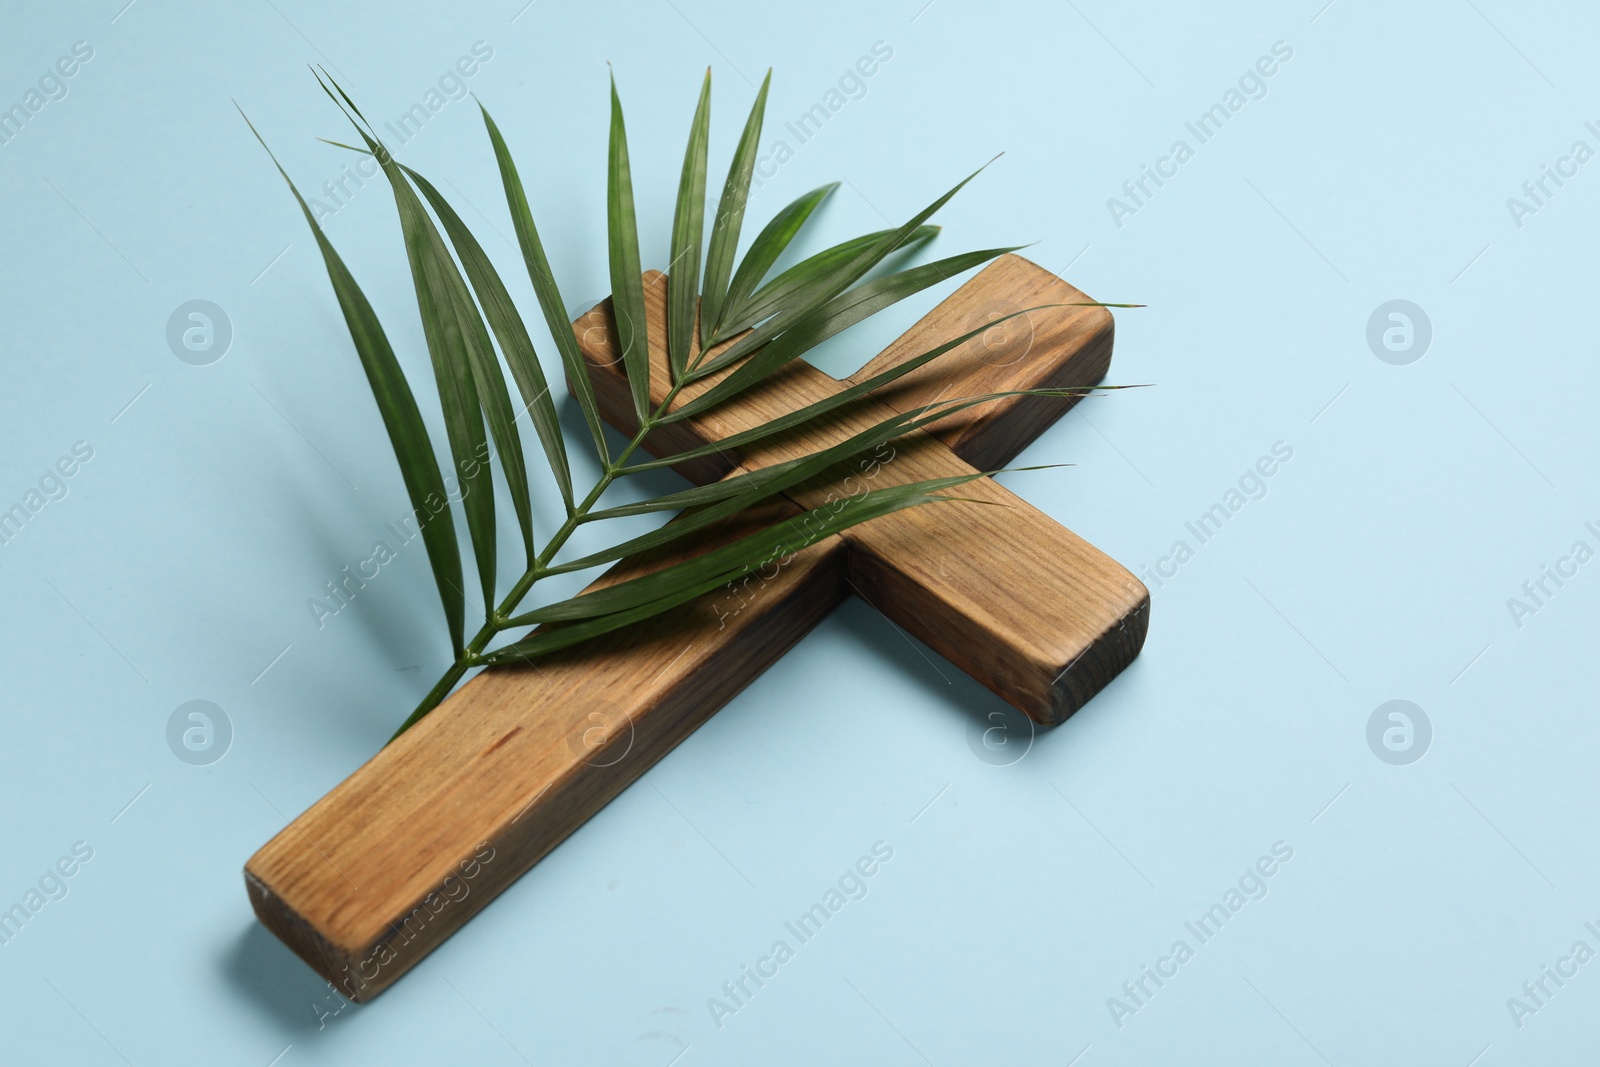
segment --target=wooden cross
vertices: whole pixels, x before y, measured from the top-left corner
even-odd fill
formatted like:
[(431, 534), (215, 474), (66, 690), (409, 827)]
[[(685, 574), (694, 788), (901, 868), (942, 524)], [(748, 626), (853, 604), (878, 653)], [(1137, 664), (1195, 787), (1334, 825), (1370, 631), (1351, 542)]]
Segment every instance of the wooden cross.
[[(351, 1000), (368, 1001), (408, 970), (761, 673), (852, 592), (1041, 724), (1059, 723), (1138, 655), (1148, 624), (1149, 592), (1125, 569), (988, 478), (962, 485), (958, 495), (1006, 505), (932, 504), (883, 516), (758, 570), (748, 581), (530, 665), (485, 669), (272, 839), (245, 866), (248, 893), (260, 921)], [(689, 462), (680, 473), (702, 483), (830, 445), (888, 415), (944, 397), (1099, 382), (1110, 366), (1112, 317), (1102, 308), (1057, 308), (1010, 320), (862, 400), (800, 437)], [(1013, 398), (953, 415), (895, 443), (854, 475), (862, 483), (882, 485), (1002, 467), (1072, 404), (1071, 398)], [(1007, 255), (960, 288), (855, 376), (858, 381), (1006, 314), (1042, 304), (1085, 301), (1085, 295), (1023, 258)], [(658, 455), (720, 440), (845, 387), (799, 360), (779, 375), (704, 416), (673, 424), (645, 445)], [(636, 427), (607, 300), (573, 324), (607, 420), (630, 436)], [(860, 490), (846, 485), (805, 485), (710, 533), (723, 541)], [(655, 404), (666, 394), (665, 276), (651, 271), (645, 284)], [(676, 558), (660, 554), (621, 562), (594, 584), (607, 585)]]

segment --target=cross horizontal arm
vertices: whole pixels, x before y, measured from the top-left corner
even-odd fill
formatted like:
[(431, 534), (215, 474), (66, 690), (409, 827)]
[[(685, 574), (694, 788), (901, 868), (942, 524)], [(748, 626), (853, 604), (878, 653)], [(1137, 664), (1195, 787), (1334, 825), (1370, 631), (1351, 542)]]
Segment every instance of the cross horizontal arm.
[[(973, 503), (927, 506), (888, 515), (836, 535), (851, 547), (847, 580), (852, 591), (1036, 721), (1052, 725), (1072, 713), (1138, 654), (1148, 625), (1148, 593), (1142, 583), (1100, 551), (987, 477), (963, 486), (957, 495)], [(796, 458), (844, 440), (895, 413), (888, 401), (908, 407), (969, 394), (1095, 384), (1109, 363), (1111, 318), (1103, 308), (1063, 307), (1029, 314), (996, 327), (997, 341), (981, 335), (962, 347), (821, 420), (731, 454), (708, 456), (682, 471), (692, 477), (722, 476), (734, 462), (753, 468)], [(1006, 463), (1073, 402), (1072, 398), (1016, 397), (964, 411), (875, 453), (867, 469), (851, 480), (804, 485), (786, 493), (802, 509), (822, 508), (863, 488), (975, 473), (966, 455), (996, 467)], [(1086, 302), (1084, 294), (1014, 254), (991, 264), (856, 376), (859, 381), (994, 319), (1040, 304)], [(667, 425), (668, 433), (646, 438), (645, 447), (659, 456), (728, 438), (842, 391), (844, 385), (798, 359), (770, 378), (712, 410)], [(627, 434), (637, 428), (607, 304), (601, 304), (575, 325), (604, 416)], [(652, 338), (665, 331), (665, 276), (650, 271), (645, 278), (645, 305)], [(670, 386), (664, 355), (656, 344), (651, 351), (653, 405), (662, 402)], [(685, 405), (715, 385), (715, 379), (684, 389), (675, 406)]]

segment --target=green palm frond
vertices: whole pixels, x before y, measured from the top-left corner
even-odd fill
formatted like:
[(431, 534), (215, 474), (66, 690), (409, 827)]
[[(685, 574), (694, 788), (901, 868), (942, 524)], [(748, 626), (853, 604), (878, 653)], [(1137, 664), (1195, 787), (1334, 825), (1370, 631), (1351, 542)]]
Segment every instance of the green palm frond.
[(922, 504), (953, 499), (936, 493), (984, 476), (975, 474), (928, 480), (872, 490), (846, 502), (836, 511), (831, 507), (812, 524), (789, 519), (680, 564), (589, 593), (555, 603), (516, 618), (516, 624), (562, 623), (480, 658), (483, 664), (525, 661), (666, 611), (749, 573), (757, 563), (790, 555), (848, 528), (889, 513)]
[[(432, 711), (469, 669), (538, 657), (662, 613), (827, 537), (893, 511), (956, 499), (945, 493), (982, 473), (873, 488), (799, 520), (778, 521), (716, 548), (704, 547), (711, 528), (784, 492), (834, 477), (883, 444), (963, 409), (1013, 396), (1078, 396), (1088, 389), (1045, 389), (956, 398), (882, 416), (845, 438), (717, 482), (602, 508), (603, 495), (620, 479), (807, 429), (813, 423), (975, 338), (989, 322), (826, 398), (715, 443), (630, 463), (652, 429), (717, 409), (836, 335), (885, 308), (1013, 249), (991, 248), (904, 266), (939, 230), (927, 220), (980, 172), (982, 167), (900, 225), (835, 244), (768, 278), (837, 183), (814, 189), (785, 206), (763, 227), (741, 259), (737, 254), (770, 81), (764, 79), (736, 147), (709, 231), (705, 220), (711, 75), (701, 85), (677, 187), (667, 263), (667, 359), (671, 380), (655, 383), (666, 399), (653, 400), (634, 186), (621, 100), (612, 78), (607, 163), (607, 243), (615, 333), (638, 430), (615, 457), (607, 446), (597, 398), (510, 151), (488, 110), (480, 108), (526, 268), (602, 473), (582, 499), (574, 489), (566, 440), (530, 332), (505, 283), (462, 218), (428, 178), (394, 160), (343, 89), (322, 71), (318, 81), (355, 129), (391, 185), (445, 426), (452, 476), (442, 474), (411, 389), (372, 309), (292, 183), (291, 190), (315, 236), (416, 510), (448, 625), (454, 660), (400, 730)], [(530, 609), (523, 602), (541, 579), (670, 548), (676, 561), (614, 584)], [(534, 544), (534, 497), (517, 421), (525, 410), (561, 496), (563, 520), (541, 546)], [(503, 474), (523, 542), (526, 567), (503, 591), (496, 570), (495, 468)], [(580, 525), (678, 511), (675, 521), (575, 558), (558, 558)], [(465, 517), (485, 609), (485, 623), (469, 641), (465, 638), (463, 577), (451, 500)], [(726, 371), (720, 381), (682, 406), (672, 406), (683, 387)], [(508, 644), (501, 635), (530, 625), (538, 629)], [(523, 402), (519, 412), (506, 383), (507, 370)]]
[(642, 420), (648, 415), (650, 400), (648, 344), (641, 266), (626, 133), (621, 105), (613, 76), (611, 84), (611, 118), (609, 152), (607, 210), (613, 309), (619, 346), (637, 417)]
[[(393, 191), (424, 330), (445, 421), (447, 435), (488, 615), (494, 602), (496, 559), (495, 511), (482, 391), (488, 388), (491, 409), (496, 407), (493, 382), (505, 393), (504, 378), (497, 372), (488, 377), (480, 369), (488, 339), (482, 321), (441, 235), (392, 157), (367, 127), (359, 111), (341, 89), (337, 96), (325, 83), (324, 90), (343, 111), (381, 167)], [(503, 419), (505, 410), (491, 413)]]
[[(712, 324), (714, 335), (723, 328), (723, 323), (737, 319), (743, 314), (757, 287), (796, 237), (812, 214), (840, 184), (835, 182), (811, 191), (793, 201), (774, 216), (753, 241), (732, 279), (719, 316), (720, 322)], [(749, 322), (759, 321), (767, 316), (758, 313)], [(730, 336), (746, 327), (728, 330)]]
[(674, 382), (680, 378), (686, 369), (698, 311), (701, 251), (703, 231), (709, 126), (711, 74), (708, 68), (702, 87), (684, 160), (672, 230), (671, 255), (668, 268), (667, 342), (669, 363)]
[[(799, 295), (819, 277), (830, 276), (864, 249), (890, 236), (893, 230), (883, 230), (853, 238), (808, 257), (760, 287), (736, 308), (731, 308), (724, 314), (724, 322), (712, 340), (714, 346), (773, 316), (780, 310), (793, 305)], [(890, 258), (909, 254), (940, 233), (938, 226), (924, 225), (916, 229)]]
[[(464, 600), (461, 559), (448, 496), (433, 448), (413, 394), (372, 307), (324, 233), (302, 195), (268, 148), (274, 165), (285, 180), (312, 231), (396, 455), (438, 587), (455, 656), (460, 657), (464, 651)], [(245, 121), (265, 150), (266, 144), (246, 117)]]
[[(488, 111), (479, 105), (495, 154), (513, 223), (535, 293), (560, 354), (567, 381), (581, 409), (597, 454), (603, 463), (609, 463), (610, 458), (597, 399), (574, 334), (570, 327), (570, 317), (555, 281), (530, 211), (525, 192), (513, 160), (497, 127)], [(560, 437), (552, 399), (536, 359), (528, 369), (531, 376), (528, 389), (537, 391), (537, 396), (524, 398), (530, 406), (549, 408), (541, 417), (549, 419), (558, 441)], [(569, 514), (572, 510), (570, 476), (562, 476)]]
[(769, 69), (760, 88), (735, 151), (714, 220), (707, 255), (700, 310), (702, 349), (710, 347), (710, 339), (721, 316), (731, 277), (761, 133), (771, 76)]

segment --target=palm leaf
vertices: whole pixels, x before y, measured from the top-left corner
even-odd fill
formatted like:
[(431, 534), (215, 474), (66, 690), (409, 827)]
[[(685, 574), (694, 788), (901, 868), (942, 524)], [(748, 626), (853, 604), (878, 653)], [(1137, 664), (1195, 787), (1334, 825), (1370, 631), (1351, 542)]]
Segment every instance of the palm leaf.
[(671, 255), (668, 273), (667, 332), (669, 364), (674, 381), (680, 378), (687, 365), (695, 327), (703, 234), (711, 78), (708, 68), (701, 90), (684, 159), (672, 230)]
[(712, 228), (707, 257), (700, 312), (702, 346), (712, 336), (714, 324), (720, 317), (734, 263), (762, 127), (771, 76), (770, 68), (760, 88), (734, 153)]
[[(496, 157), (509, 208), (533, 287), (562, 360), (568, 385), (579, 405), (602, 463), (609, 463), (609, 453), (597, 400), (563, 300), (557, 287), (527, 201), (525, 192), (511, 155), (489, 112), (479, 105)], [(567, 508), (571, 511), (570, 489)]]
[(1081, 396), (1100, 387), (1052, 387), (1036, 389), (1007, 391), (937, 401), (901, 412), (896, 412), (843, 441), (801, 457), (724, 478), (720, 481), (591, 514), (589, 518), (596, 521), (685, 508), (691, 509), (672, 522), (620, 544), (549, 569), (552, 574), (582, 570), (671, 543), (692, 532), (836, 468), (890, 440), (903, 437), (968, 408), (1020, 396), (1063, 398)]
[(815, 210), (839, 186), (837, 181), (808, 192), (787, 205), (769, 221), (750, 246), (733, 277), (713, 330), (713, 336), (722, 333), (721, 321), (739, 317), (745, 304)]
[[(589, 516), (595, 520), (690, 508), (694, 508), (671, 523), (617, 545), (550, 569), (550, 574), (582, 570), (667, 544), (716, 521), (740, 511), (842, 464), (887, 441), (904, 435), (933, 420), (926, 418), (933, 405), (902, 413), (898, 412), (840, 442), (804, 456), (737, 474), (703, 486), (697, 486), (642, 502), (617, 507)], [(949, 412), (941, 410), (935, 418), (941, 418)]]
[(649, 362), (646, 318), (634, 202), (623, 113), (613, 77), (611, 84), (611, 123), (610, 128), (607, 202), (610, 275), (612, 286), (612, 304), (618, 340), (637, 418), (643, 421), (650, 408)]
[[(461, 494), (483, 594), (486, 616), (493, 614), (496, 565), (494, 498), (488, 462), (489, 452), (479, 391), (479, 359), (471, 350), (475, 344), (458, 301), (457, 286), (463, 294), (466, 288), (436, 228), (389, 153), (348, 111), (347, 116), (382, 168), (394, 194), (428, 348), (441, 401), (450, 448), (462, 489)], [(496, 367), (494, 377), (505, 387)]]
[(513, 619), (515, 625), (556, 622), (579, 624), (537, 631), (525, 639), (479, 658), (484, 665), (527, 660), (658, 614), (711, 591), (780, 556), (788, 556), (841, 531), (886, 514), (927, 503), (957, 499), (936, 495), (939, 490), (953, 487), (983, 476), (975, 474), (928, 480), (872, 490), (846, 501), (842, 507), (821, 509), (782, 522), (695, 557), (633, 579), (546, 606)]
[[(619, 518), (699, 507), (743, 494), (749, 489), (806, 461), (810, 456), (802, 456), (725, 477), (717, 481), (593, 512), (584, 518), (586, 522), (601, 522)], [(584, 569), (575, 563), (562, 565), (563, 570)], [(626, 555), (637, 550), (637, 546), (620, 555)]]
[(798, 319), (809, 314), (851, 286), (891, 253), (901, 248), (916, 230), (968, 183), (986, 168), (985, 164), (899, 227), (855, 253), (835, 270), (809, 280), (798, 286), (790, 301), (767, 321), (749, 332), (716, 357), (696, 367), (695, 377), (704, 377), (736, 361), (767, 342)]
[(661, 423), (669, 423), (710, 410), (760, 381), (829, 338), (898, 301), (983, 263), (1014, 250), (1016, 246), (965, 253), (872, 280), (838, 295), (798, 319), (713, 388), (664, 417)]
[[(432, 184), (412, 169), (401, 165), (402, 171), (417, 185), (446, 229), (520, 390), (567, 507), (572, 505), (570, 475), (564, 441), (550, 391), (527, 330), (504, 285), (487, 256), (464, 222)], [(527, 477), (508, 397), (491, 352), (488, 367), (483, 369), (496, 401), (490, 411), (499, 411), (502, 419), (509, 417), (509, 438), (516, 447), (500, 446), (514, 504), (522, 527), (530, 567), (535, 557)], [(472, 350), (481, 353), (487, 342), (486, 335)], [(496, 432), (497, 443), (506, 430)]]
[[(834, 275), (861, 250), (891, 235), (895, 231), (887, 229), (856, 237), (823, 250), (789, 268), (754, 292), (737, 311), (728, 311), (711, 344), (717, 344), (768, 318), (795, 299), (797, 293), (820, 278)], [(907, 253), (937, 235), (942, 228), (923, 224), (895, 252)]]
[[(673, 521), (624, 542), (548, 569), (547, 573), (553, 574), (577, 572), (675, 542), (781, 492), (792, 483), (787, 477), (806, 461), (802, 458), (748, 472), (749, 481), (735, 486), (731, 478), (685, 491), (684, 495), (693, 494), (700, 506), (681, 515)], [(635, 514), (674, 510), (687, 506), (681, 501), (669, 502), (663, 497), (648, 502), (651, 506), (638, 509)], [(614, 518), (627, 513), (620, 508)], [(698, 494), (697, 490), (716, 490)]]
[(622, 473), (629, 474), (674, 466), (686, 461), (714, 454), (730, 454), (742, 447), (796, 428), (844, 406), (962, 345), (989, 329), (1014, 317), (1059, 306), (1084, 306), (1051, 304), (1022, 310), (992, 321), (821, 400), (746, 430), (691, 449), (625, 467)]
[(371, 305), (318, 224), (304, 198), (246, 116), (245, 120), (290, 188), (314, 236), (391, 443), (424, 542), (447, 621), (454, 655), (459, 657), (464, 647), (464, 598), (459, 548), (445, 488), (427, 430), (409, 385)]

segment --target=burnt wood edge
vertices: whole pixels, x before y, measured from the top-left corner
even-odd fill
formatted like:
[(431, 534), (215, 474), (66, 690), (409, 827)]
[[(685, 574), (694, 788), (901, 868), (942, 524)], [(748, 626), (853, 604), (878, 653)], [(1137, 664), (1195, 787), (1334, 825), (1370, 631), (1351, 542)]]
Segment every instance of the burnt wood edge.
[(1150, 592), (1145, 588), (1143, 595), (1131, 610), (1102, 632), (1079, 657), (1064, 666), (1052, 685), (1054, 699), (1047, 718), (1035, 720), (1046, 726), (1059, 725), (1081, 708), (1135, 660), (1140, 653), (1147, 637), (1151, 610)]

